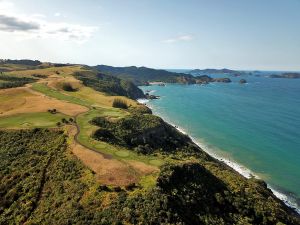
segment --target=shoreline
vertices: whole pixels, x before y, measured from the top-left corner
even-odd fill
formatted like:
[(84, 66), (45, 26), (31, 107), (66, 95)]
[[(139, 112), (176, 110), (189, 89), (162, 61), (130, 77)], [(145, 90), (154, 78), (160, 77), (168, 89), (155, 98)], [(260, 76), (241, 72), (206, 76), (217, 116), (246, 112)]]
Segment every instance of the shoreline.
[[(170, 121), (166, 118), (158, 113), (154, 115), (156, 115), (160, 117), (167, 123), (174, 127), (180, 132), (183, 134), (187, 135), (197, 146), (212, 157), (224, 163), (228, 166), (230, 167), (244, 177), (248, 179), (252, 177), (259, 179), (261, 178), (249, 169), (241, 165), (234, 161), (234, 160), (219, 156), (218, 154), (213, 151), (205, 144), (200, 142), (194, 137), (190, 135), (182, 128)], [(271, 186), (267, 183), (268, 188), (270, 188), (274, 195), (279, 199), (284, 202), (284, 204), (291, 208), (292, 209), (297, 213), (300, 215), (300, 206), (296, 202), (289, 198), (289, 196), (281, 191)], [(151, 110), (154, 109), (145, 103), (147, 103), (151, 101), (147, 99), (137, 99), (138, 102), (145, 105), (151, 109)]]

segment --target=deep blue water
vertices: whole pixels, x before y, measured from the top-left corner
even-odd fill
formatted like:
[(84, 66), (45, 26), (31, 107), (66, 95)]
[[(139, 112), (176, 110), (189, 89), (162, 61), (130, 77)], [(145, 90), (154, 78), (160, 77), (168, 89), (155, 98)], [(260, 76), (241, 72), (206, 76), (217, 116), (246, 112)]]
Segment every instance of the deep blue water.
[(170, 122), (180, 127), (199, 142), (205, 144), (207, 150), (220, 156), (231, 160), (250, 169), (255, 174), (266, 181), (272, 188), (285, 194), (294, 203), (300, 199), (300, 79), (274, 79), (265, 77), (265, 72), (261, 77), (251, 76), (243, 76), (249, 83), (241, 86), (238, 82), (239, 78), (221, 75), (230, 78), (234, 81), (228, 84), (222, 83), (212, 83), (208, 85), (190, 85), (168, 84), (164, 87), (158, 86), (142, 87), (143, 91), (152, 90), (161, 97), (159, 100), (153, 100), (147, 103), (154, 112)]

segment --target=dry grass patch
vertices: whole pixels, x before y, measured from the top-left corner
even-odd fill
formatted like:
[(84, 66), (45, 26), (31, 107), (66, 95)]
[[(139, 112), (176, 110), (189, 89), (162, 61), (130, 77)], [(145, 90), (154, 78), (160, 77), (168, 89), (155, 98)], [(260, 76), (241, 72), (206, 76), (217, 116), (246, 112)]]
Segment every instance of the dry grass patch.
[(66, 126), (66, 131), (71, 139), (70, 147), (73, 153), (88, 167), (95, 172), (96, 179), (103, 184), (117, 186), (125, 186), (134, 183), (138, 183), (141, 177), (148, 174), (159, 171), (156, 167), (147, 165), (141, 162), (138, 162), (133, 160), (124, 162), (116, 159), (106, 157), (102, 154), (91, 150), (79, 144), (74, 141), (74, 137), (77, 132), (77, 128), (74, 126), (68, 125), (70, 126)]
[(7, 73), (10, 74), (14, 74), (27, 76), (35, 74), (43, 75), (48, 76), (55, 75), (60, 76), (64, 76), (73, 74), (76, 71), (81, 70), (81, 66), (65, 66), (63, 67), (54, 67), (39, 69), (28, 70), (14, 71)]
[(42, 80), (42, 82), (47, 82), (47, 86), (54, 89), (63, 91), (63, 85), (64, 83), (68, 83), (74, 88), (80, 89), (83, 85), (82, 85), (81, 81), (78, 80), (71, 76), (65, 77), (58, 77), (55, 75), (53, 75), (46, 79)]
[(0, 90), (0, 116), (5, 116), (24, 113), (47, 112), (48, 109), (56, 109), (57, 111), (70, 116), (75, 116), (81, 113), (88, 111), (86, 107), (66, 102), (51, 98), (48, 97), (38, 92), (36, 92), (27, 87), (20, 87), (22, 88), (17, 88)]
[[(80, 85), (82, 84), (80, 83), (79, 84), (74, 81), (71, 83), (76, 86), (73, 87), (79, 87), (79, 91), (75, 92), (65, 92), (63, 93), (69, 95), (82, 99), (84, 99), (90, 102), (93, 102), (95, 106), (99, 106), (101, 107), (105, 106), (108, 107), (112, 107), (112, 106), (114, 99), (119, 98), (117, 99), (122, 99), (127, 102), (128, 105), (136, 106), (137, 104), (137, 102), (133, 100), (127, 98), (123, 96), (109, 96), (104, 93), (96, 91), (94, 89)], [(78, 82), (80, 82), (81, 81), (75, 80)]]
[(130, 160), (132, 161), (128, 161), (129, 165), (131, 166), (141, 174), (148, 175), (152, 173), (159, 172), (159, 169), (158, 168), (154, 166), (148, 165), (142, 162), (136, 161)]
[(78, 144), (74, 144), (72, 148), (72, 152), (88, 167), (95, 172), (97, 180), (102, 183), (108, 185), (120, 186), (124, 186), (138, 181), (138, 177), (136, 172), (130, 167), (124, 163), (118, 160), (114, 159), (107, 159), (101, 154), (88, 149)]

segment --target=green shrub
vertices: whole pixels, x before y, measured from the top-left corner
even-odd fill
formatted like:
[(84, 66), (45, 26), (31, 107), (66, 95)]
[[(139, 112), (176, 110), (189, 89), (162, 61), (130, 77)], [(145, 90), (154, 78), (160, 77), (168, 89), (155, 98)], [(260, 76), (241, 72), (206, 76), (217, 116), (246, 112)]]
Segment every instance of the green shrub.
[(101, 128), (93, 134), (93, 139), (104, 140), (110, 143), (120, 145), (134, 150), (139, 153), (146, 154), (150, 154), (155, 151), (159, 151), (163, 153), (167, 153), (179, 151), (184, 152), (187, 154), (201, 154), (200, 149), (194, 144), (192, 142), (189, 137), (180, 133), (173, 127), (165, 122), (159, 117), (149, 114), (133, 114), (114, 122), (112, 122), (103, 117), (94, 118), (91, 123)]
[(116, 98), (118, 99), (114, 99), (112, 106), (116, 108), (118, 108), (127, 109), (128, 107), (127, 102), (124, 100), (120, 99)]
[(12, 76), (2, 75), (1, 73), (0, 77), (0, 81), (6, 81), (3, 83), (0, 82), (0, 89), (12, 88), (24, 86), (26, 84), (31, 83), (36, 81), (36, 79), (24, 77), (20, 77)]
[(65, 91), (70, 92), (74, 92), (78, 91), (78, 89), (73, 87), (70, 83), (63, 83), (62, 85), (62, 89)]

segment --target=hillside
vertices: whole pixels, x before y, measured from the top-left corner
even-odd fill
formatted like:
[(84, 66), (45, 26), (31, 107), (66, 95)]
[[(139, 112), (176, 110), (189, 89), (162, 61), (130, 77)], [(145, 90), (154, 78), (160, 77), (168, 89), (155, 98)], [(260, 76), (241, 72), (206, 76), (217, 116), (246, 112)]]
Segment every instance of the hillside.
[(133, 66), (129, 67), (115, 67), (103, 65), (99, 65), (94, 67), (96, 69), (101, 72), (112, 75), (113, 76), (132, 81), (135, 85), (147, 85), (152, 82), (176, 83), (185, 84), (201, 84), (211, 82), (223, 82), (223, 79), (219, 79), (217, 80), (212, 78), (208, 76), (194, 76), (190, 74), (170, 72), (165, 70), (160, 70), (144, 67), (137, 67)]
[(197, 74), (197, 73), (202, 74), (200, 73), (207, 74), (212, 74), (210, 73), (219, 74), (233, 74), (238, 73), (241, 71), (232, 70), (224, 68), (225, 69), (201, 69), (203, 70), (199, 69), (195, 69), (188, 72), (192, 74), (194, 73)]
[[(48, 64), (42, 69), (39, 65), (21, 70), (22, 65), (3, 64), (8, 70), (1, 75), (11, 82), (27, 78), (26, 83), (18, 83), (18, 87), (3, 87), (0, 92), (0, 224), (225, 224), (300, 224), (300, 217), (275, 196), (263, 181), (252, 178), (248, 179), (239, 174), (225, 164), (211, 157), (200, 148), (188, 137), (158, 117), (151, 114), (151, 110), (133, 100), (140, 94), (135, 84), (85, 66), (77, 65), (58, 65)], [(127, 107), (121, 107), (115, 102), (122, 102)]]
[(124, 79), (120, 79), (116, 77), (102, 73), (98, 73), (93, 71), (82, 71), (80, 72), (76, 72), (74, 73), (74, 77), (81, 81), (82, 81), (85, 86), (91, 87), (98, 91), (107, 93), (111, 95), (119, 95), (128, 97), (133, 99), (144, 98), (145, 98), (145, 96), (143, 92), (130, 81)]

